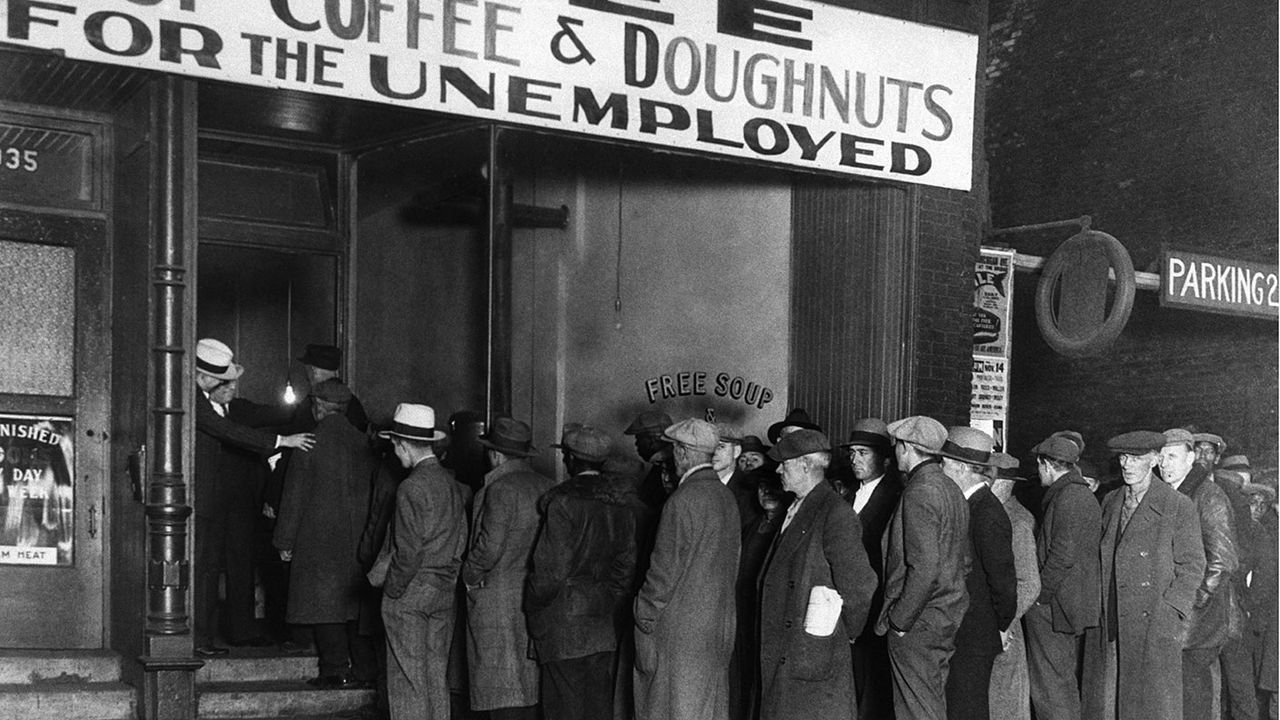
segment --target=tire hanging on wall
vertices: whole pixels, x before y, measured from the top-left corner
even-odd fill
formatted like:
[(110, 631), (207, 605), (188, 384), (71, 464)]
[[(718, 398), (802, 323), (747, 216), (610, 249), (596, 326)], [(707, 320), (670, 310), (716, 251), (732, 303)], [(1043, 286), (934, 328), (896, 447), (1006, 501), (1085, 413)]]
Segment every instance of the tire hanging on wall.
[[(1035, 315), (1042, 337), (1054, 351), (1066, 357), (1079, 358), (1097, 355), (1109, 348), (1123, 330), (1132, 311), (1136, 288), (1135, 274), (1131, 258), (1122, 244), (1114, 236), (1095, 230), (1085, 230), (1069, 238), (1058, 247), (1042, 268), (1036, 292)], [(1082, 337), (1070, 337), (1059, 329), (1053, 299), (1060, 278), (1068, 263), (1076, 254), (1093, 244), (1100, 244), (1104, 247), (1109, 265), (1115, 276), (1115, 292), (1110, 314), (1091, 332)]]

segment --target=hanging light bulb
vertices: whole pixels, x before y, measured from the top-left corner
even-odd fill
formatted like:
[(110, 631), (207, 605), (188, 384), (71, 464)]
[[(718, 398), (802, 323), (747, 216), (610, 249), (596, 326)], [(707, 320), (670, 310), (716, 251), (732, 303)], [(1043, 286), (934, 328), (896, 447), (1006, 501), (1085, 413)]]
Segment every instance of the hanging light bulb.
[(291, 405), (295, 404), (297, 401), (297, 396), (290, 380), (287, 380), (283, 395), (283, 399), (286, 404)]
[(286, 322), (286, 343), (287, 347), (286, 356), (286, 383), (283, 395), (283, 400), (285, 404), (290, 405), (296, 404), (298, 400), (297, 395), (292, 385), (291, 379), (288, 372), (288, 365), (292, 360), (292, 283), (290, 278), (287, 287)]

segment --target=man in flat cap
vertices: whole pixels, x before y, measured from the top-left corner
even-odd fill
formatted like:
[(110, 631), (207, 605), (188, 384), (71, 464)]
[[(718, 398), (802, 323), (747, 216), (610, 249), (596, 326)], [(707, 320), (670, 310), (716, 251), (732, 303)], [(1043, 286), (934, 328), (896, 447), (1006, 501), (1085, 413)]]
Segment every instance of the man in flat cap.
[(1191, 432), (1195, 462), (1211, 472), (1215, 469), (1226, 448), (1226, 443), (1222, 437), (1213, 433)]
[(539, 696), (539, 669), (536, 661), (528, 658), (529, 636), (522, 605), (527, 574), (540, 522), (538, 501), (556, 483), (533, 469), (528, 458), (536, 454), (527, 423), (500, 416), (478, 441), (486, 450), (490, 471), (484, 476), (484, 485), (474, 497), (469, 549), (460, 574), (467, 590), (468, 606), (466, 614), (470, 707), (474, 711), (487, 711), (493, 717), (509, 720), (534, 720)]
[(755, 520), (760, 511), (756, 496), (755, 483), (746, 472), (738, 469), (737, 462), (742, 452), (742, 438), (737, 429), (726, 423), (718, 423), (715, 425), (718, 439), (716, 449), (712, 457), (712, 467), (720, 479), (733, 494), (739, 510), (741, 527), (744, 528)]
[(396, 457), (410, 473), (397, 489), (392, 520), (381, 554), (387, 558), (381, 612), (386, 631), (388, 690), (391, 720), (448, 720), (450, 711), (448, 663), (455, 628), (457, 579), (467, 541), (467, 522), (465, 512), (465, 489), (439, 462), (434, 448), (447, 434), (437, 427), (434, 409), (427, 405), (402, 403), (396, 409), (391, 427), (378, 435), (391, 441)]
[(635, 708), (637, 720), (728, 720), (728, 669), (735, 635), (734, 588), (741, 543), (739, 513), (731, 491), (722, 483), (710, 465), (718, 440), (714, 426), (702, 420), (690, 419), (677, 422), (663, 432), (671, 443), (680, 483), (663, 507), (647, 575), (634, 604), (635, 644)]
[(247, 481), (246, 464), (260, 464), (281, 448), (312, 449), (315, 437), (309, 433), (276, 434), (235, 420), (230, 413), (244, 368), (234, 361), (233, 351), (223, 342), (210, 338), (199, 339), (196, 350), (194, 407), (196, 418), (194, 477), (195, 552), (193, 602), (195, 653), (203, 658), (227, 654), (227, 648), (216, 646), (219, 575), (226, 571), (226, 610), (224, 624), (232, 644), (259, 644), (254, 626), (252, 555), (250, 544), (254, 519), (258, 516), (259, 488)]
[(1092, 720), (1131, 719), (1183, 720), (1182, 647), (1186, 637), (1186, 619), (1190, 616), (1205, 570), (1198, 516), (1193, 502), (1154, 475), (1165, 439), (1162, 433), (1135, 430), (1109, 439), (1108, 446), (1119, 458), (1124, 487), (1106, 496), (1103, 507), (1103, 533), (1100, 545), (1102, 585), (1100, 627), (1087, 631), (1082, 698), (1082, 716)]
[(897, 465), (906, 475), (903, 492), (885, 538), (885, 601), (877, 624), (876, 633), (887, 634), (893, 678), (895, 715), (899, 718), (941, 720), (947, 716), (945, 688), (957, 630), (969, 603), (965, 580), (970, 564), (968, 505), (958, 486), (944, 474), (938, 459), (948, 433), (938, 421), (924, 416), (912, 416), (890, 424), (887, 431), (894, 440)]
[(541, 670), (543, 715), (549, 720), (586, 720), (613, 716), (614, 666), (618, 643), (616, 620), (633, 588), (636, 557), (636, 519), (639, 509), (631, 477), (602, 474), (613, 444), (609, 436), (595, 428), (574, 423), (565, 426), (559, 444), (569, 479), (548, 491), (539, 503), (544, 519), (535, 546), (525, 597), (525, 607), (534, 648)]
[(1038, 720), (1081, 720), (1081, 697), (1077, 674), (1080, 638), (1088, 628), (1097, 627), (1101, 601), (1098, 590), (1102, 583), (1098, 548), (1102, 531), (1101, 508), (1078, 468), (1081, 445), (1056, 433), (1034, 446), (1039, 481), (1046, 490), (1041, 502), (1042, 520), (1035, 541), (1041, 584), (1040, 595), (1025, 617), (1028, 667), (1031, 685), (1030, 695)]
[(789, 507), (760, 579), (760, 720), (858, 717), (852, 668), (846, 648), (862, 631), (876, 581), (861, 541), (861, 529), (856, 513), (825, 480), (825, 471), (830, 462), (831, 444), (823, 432), (801, 429), (783, 436), (769, 452), (778, 465), (784, 488), (797, 496)]
[(1204, 574), (1197, 590), (1182, 655), (1183, 709), (1185, 718), (1211, 718), (1214, 694), (1213, 668), (1217, 666), (1222, 648), (1227, 639), (1231, 613), (1239, 611), (1235, 604), (1233, 578), (1239, 564), (1231, 505), (1225, 492), (1213, 481), (1210, 470), (1198, 463), (1192, 434), (1181, 427), (1164, 431), (1164, 445), (1161, 450), (1160, 467), (1163, 480), (1194, 503), (1198, 514), (1205, 561)]
[(947, 439), (940, 451), (943, 471), (962, 490), (969, 507), (969, 536), (972, 564), (966, 580), (969, 604), (956, 635), (955, 648), (946, 687), (948, 717), (954, 720), (985, 720), (990, 717), (989, 700), (991, 671), (995, 656), (1007, 648), (1009, 628), (1017, 612), (1017, 579), (1012, 550), (1012, 529), (1008, 516), (986, 482), (994, 445), (994, 440), (980, 429), (958, 426), (949, 430)]
[[(331, 380), (342, 382), (340, 378), (342, 358), (342, 351), (336, 345), (308, 344), (303, 355), (296, 358), (304, 367), (311, 392), (298, 403), (294, 416), (300, 430), (309, 430), (315, 423), (310, 409), (315, 387), (321, 383)], [(354, 428), (363, 433), (368, 431), (369, 422), (366, 412), (358, 398), (353, 394), (343, 414)]]
[(344, 415), (352, 396), (347, 386), (331, 378), (312, 386), (310, 409), (315, 420), (316, 448), (293, 458), (286, 475), (278, 518), (273, 532), (273, 543), (283, 561), (291, 562), (286, 621), (294, 625), (313, 625), (320, 672), (311, 682), (321, 688), (339, 688), (372, 681), (378, 672), (371, 639), (358, 633), (359, 600), (364, 580), (357, 552), (369, 502), (370, 478), (378, 460), (371, 453), (366, 436), (351, 425)]
[(859, 718), (893, 718), (892, 680), (886, 636), (875, 633), (875, 627), (883, 604), (884, 588), (883, 537), (896, 508), (902, 492), (902, 481), (894, 462), (893, 444), (886, 425), (880, 418), (862, 418), (854, 422), (848, 441), (841, 446), (847, 453), (856, 487), (853, 492), (852, 505), (861, 526), (862, 543), (878, 582), (865, 623), (852, 648), (855, 686), (857, 690)]
[(638, 489), (641, 500), (654, 509), (661, 508), (668, 494), (663, 482), (663, 472), (659, 455), (670, 448), (669, 442), (663, 437), (663, 433), (673, 422), (665, 412), (651, 408), (639, 414), (624, 430), (624, 434), (633, 436), (637, 454), (645, 463), (649, 464), (648, 471), (641, 481)]
[(1025, 644), (1021, 620), (1036, 601), (1041, 589), (1035, 543), (1035, 518), (1013, 494), (1015, 485), (1028, 480), (1019, 473), (1020, 461), (1005, 452), (992, 452), (992, 466), (987, 475), (987, 482), (1008, 516), (1011, 524), (1013, 553), (1017, 582), (1017, 609), (1008, 633), (1008, 641), (1004, 651), (997, 655), (993, 664), (989, 692), (991, 717), (1012, 720), (1031, 720), (1030, 685)]

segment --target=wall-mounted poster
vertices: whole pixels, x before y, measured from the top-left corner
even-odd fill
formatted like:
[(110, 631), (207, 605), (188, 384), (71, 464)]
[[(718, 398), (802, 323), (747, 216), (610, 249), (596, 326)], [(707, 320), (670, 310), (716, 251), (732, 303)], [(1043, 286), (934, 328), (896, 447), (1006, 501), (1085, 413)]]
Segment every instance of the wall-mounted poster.
[(1013, 286), (1013, 252), (982, 247), (974, 274), (973, 341), (975, 355), (989, 355), (1009, 358), (1008, 350)]
[(4, 476), (0, 488), (0, 518), (4, 519), (0, 532), (0, 564), (70, 566), (73, 560), (74, 516), (73, 418), (0, 413), (0, 472)]

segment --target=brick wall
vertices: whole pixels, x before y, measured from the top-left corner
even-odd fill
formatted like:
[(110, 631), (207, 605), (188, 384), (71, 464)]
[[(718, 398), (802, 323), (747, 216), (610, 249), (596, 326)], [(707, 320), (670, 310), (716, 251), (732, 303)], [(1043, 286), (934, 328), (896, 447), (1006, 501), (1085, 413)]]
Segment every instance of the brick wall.
[[(1161, 243), (1218, 256), (1272, 263), (1277, 262), (1277, 7), (1273, 4), (1208, 3), (1170, 0), (1153, 13), (1150, 3), (1127, 0), (1099, 3), (993, 0), (987, 71), (987, 146), (993, 226), (1004, 227), (1092, 215), (1095, 228), (1115, 235), (1129, 250), (1136, 268), (1155, 270)], [(1142, 290), (1122, 338), (1101, 357), (1074, 361), (1056, 356), (1040, 339), (1031, 308), (1036, 277), (1019, 274), (1012, 372), (1010, 448), (1020, 454), (1051, 430), (1073, 426), (1085, 432), (1093, 459), (1105, 464), (1104, 442), (1110, 435), (1137, 427), (1156, 429), (1190, 423), (1222, 435), (1258, 467), (1276, 465), (1277, 323), (1158, 308), (1154, 293)], [(1072, 230), (1005, 236), (1021, 252), (1047, 256)]]

